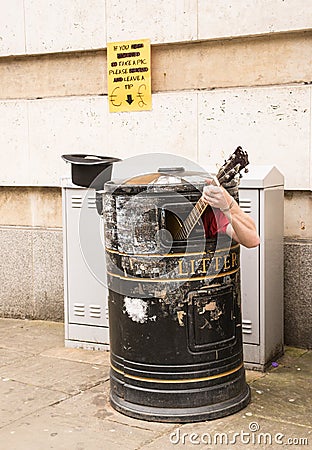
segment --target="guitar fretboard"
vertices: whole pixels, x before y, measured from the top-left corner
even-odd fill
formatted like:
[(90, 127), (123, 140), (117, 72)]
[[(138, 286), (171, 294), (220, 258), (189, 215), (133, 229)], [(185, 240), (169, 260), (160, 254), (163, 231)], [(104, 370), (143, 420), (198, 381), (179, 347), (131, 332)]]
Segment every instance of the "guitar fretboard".
[(196, 224), (199, 220), (202, 214), (208, 205), (203, 201), (202, 196), (197, 202), (191, 212), (185, 220), (183, 225), (178, 232), (175, 237), (175, 239), (180, 240), (182, 240), (187, 239), (192, 231)]

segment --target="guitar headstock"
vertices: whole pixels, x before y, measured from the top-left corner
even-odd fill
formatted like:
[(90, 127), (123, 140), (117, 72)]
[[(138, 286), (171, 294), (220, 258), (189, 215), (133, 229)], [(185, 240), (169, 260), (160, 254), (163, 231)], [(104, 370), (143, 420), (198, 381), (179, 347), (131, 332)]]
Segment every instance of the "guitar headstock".
[(244, 151), (239, 145), (231, 155), (225, 162), (221, 168), (220, 168), (216, 177), (221, 185), (230, 181), (239, 173), (245, 168), (245, 173), (249, 171), (245, 167), (249, 164), (248, 155), (246, 151)]

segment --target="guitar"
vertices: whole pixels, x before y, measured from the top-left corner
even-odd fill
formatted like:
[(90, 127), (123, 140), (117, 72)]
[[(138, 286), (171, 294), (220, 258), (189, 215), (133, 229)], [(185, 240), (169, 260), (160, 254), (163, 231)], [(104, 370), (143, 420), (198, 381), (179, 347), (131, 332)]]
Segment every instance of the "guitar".
[[(182, 224), (176, 216), (172, 215), (168, 220), (167, 227), (175, 240), (184, 240), (188, 238), (208, 205), (201, 197), (197, 202), (192, 210)], [(219, 170), (217, 174), (212, 181), (212, 185), (221, 186), (224, 184), (229, 182), (239, 173), (244, 169), (246, 173), (249, 170), (245, 168), (249, 163), (248, 158), (248, 154), (239, 146), (230, 156)]]

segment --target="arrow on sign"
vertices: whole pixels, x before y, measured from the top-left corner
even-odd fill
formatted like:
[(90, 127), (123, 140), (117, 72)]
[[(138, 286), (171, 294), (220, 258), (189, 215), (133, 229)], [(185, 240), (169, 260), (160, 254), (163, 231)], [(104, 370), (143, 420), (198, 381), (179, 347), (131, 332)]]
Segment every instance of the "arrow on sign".
[(127, 95), (127, 99), (126, 101), (130, 106), (134, 100), (132, 99), (132, 95), (130, 94), (131, 95)]

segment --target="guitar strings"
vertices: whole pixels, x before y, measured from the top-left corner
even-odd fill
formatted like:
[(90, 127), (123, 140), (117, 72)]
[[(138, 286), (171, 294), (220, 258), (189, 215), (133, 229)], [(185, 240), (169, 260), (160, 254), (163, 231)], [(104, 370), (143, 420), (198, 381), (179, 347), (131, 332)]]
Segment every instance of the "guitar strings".
[(204, 210), (206, 209), (207, 205), (204, 201), (203, 201), (201, 197), (196, 204), (195, 204), (193, 209), (185, 221), (183, 225), (175, 237), (176, 239), (180, 239), (187, 238), (200, 218)]

